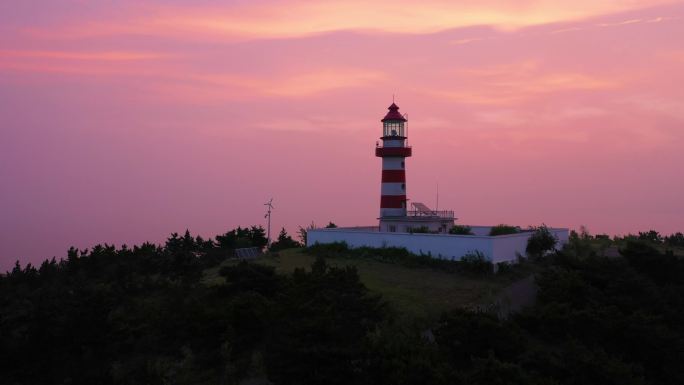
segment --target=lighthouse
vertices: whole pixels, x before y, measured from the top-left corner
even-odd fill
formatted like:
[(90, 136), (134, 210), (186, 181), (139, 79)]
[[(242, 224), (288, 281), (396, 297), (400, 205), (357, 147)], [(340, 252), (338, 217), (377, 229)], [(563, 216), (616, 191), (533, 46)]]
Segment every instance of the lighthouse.
[[(342, 242), (351, 248), (368, 247), (378, 248), (393, 247), (403, 248), (413, 253), (441, 259), (457, 260), (476, 251), (495, 264), (502, 262), (513, 263), (519, 260), (519, 256), (525, 254), (528, 240), (534, 233), (529, 231), (495, 236), (491, 234), (492, 226), (467, 226), (470, 230), (469, 234), (465, 234), (461, 231), (453, 231), (456, 218), (452, 210), (431, 209), (426, 205), (407, 198), (406, 159), (412, 156), (412, 149), (408, 144), (408, 128), (407, 115), (400, 114), (399, 107), (393, 102), (382, 120), (382, 143), (376, 142), (375, 155), (382, 160), (379, 225), (316, 229), (307, 229), (306, 243), (308, 247), (318, 244), (330, 244)], [(550, 229), (559, 241), (559, 246), (567, 243), (569, 230), (564, 228)], [(417, 191), (425, 191), (427, 186), (418, 186)], [(413, 125), (412, 133), (416, 132)]]
[(406, 128), (407, 119), (399, 111), (399, 107), (393, 102), (389, 107), (388, 112), (382, 120), (383, 130), (381, 139), (383, 146), (376, 146), (376, 156), (382, 158), (381, 195), (380, 208), (380, 218), (389, 218), (406, 217), (407, 211), (405, 159), (412, 155), (412, 149), (407, 144)]
[[(318, 244), (329, 244), (343, 242), (350, 248), (369, 247), (377, 248), (394, 247), (403, 248), (413, 253), (443, 259), (458, 260), (477, 251), (494, 264), (502, 262), (513, 263), (526, 253), (526, 245), (533, 232), (525, 231), (514, 234), (491, 236), (492, 226), (467, 226), (470, 230), (469, 234), (465, 234), (461, 231), (453, 231), (456, 218), (452, 210), (431, 209), (426, 205), (407, 198), (406, 160), (412, 156), (412, 149), (408, 144), (408, 127), (407, 116), (400, 113), (397, 105), (393, 102), (382, 120), (382, 143), (376, 142), (375, 155), (382, 160), (379, 225), (316, 229), (307, 229), (306, 243), (309, 247)], [(550, 229), (562, 245), (568, 241), (568, 229), (562, 228)], [(414, 186), (417, 191), (425, 191), (427, 186)], [(413, 125), (412, 133), (416, 132)]]
[(454, 223), (453, 211), (438, 212), (430, 210), (425, 204), (414, 202), (410, 205), (415, 209), (408, 211), (406, 173), (406, 158), (412, 157), (412, 148), (407, 144), (408, 132), (407, 117), (399, 112), (399, 107), (393, 102), (388, 108), (387, 113), (382, 120), (382, 146), (376, 145), (375, 154), (382, 159), (381, 189), (379, 230), (383, 232), (407, 232), (419, 229), (428, 230), (432, 232), (446, 232)]

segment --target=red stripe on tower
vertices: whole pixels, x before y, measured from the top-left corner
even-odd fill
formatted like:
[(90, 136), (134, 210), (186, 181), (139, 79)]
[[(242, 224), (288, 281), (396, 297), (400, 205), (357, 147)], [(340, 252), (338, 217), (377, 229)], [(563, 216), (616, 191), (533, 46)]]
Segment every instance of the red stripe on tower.
[(381, 195), (381, 208), (401, 209), (405, 207), (406, 195)]
[(382, 170), (382, 183), (405, 183), (406, 179), (405, 178), (405, 170)]
[(409, 157), (412, 155), (412, 151), (411, 147), (376, 147), (376, 156), (381, 157), (390, 156)]

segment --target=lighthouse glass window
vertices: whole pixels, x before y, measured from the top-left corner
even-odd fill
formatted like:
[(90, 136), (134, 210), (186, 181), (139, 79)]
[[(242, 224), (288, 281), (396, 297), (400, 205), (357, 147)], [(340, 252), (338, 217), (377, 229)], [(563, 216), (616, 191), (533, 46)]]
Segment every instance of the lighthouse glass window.
[(385, 122), (384, 125), (383, 129), (384, 128), (383, 132), (384, 136), (404, 136), (404, 126), (403, 122)]

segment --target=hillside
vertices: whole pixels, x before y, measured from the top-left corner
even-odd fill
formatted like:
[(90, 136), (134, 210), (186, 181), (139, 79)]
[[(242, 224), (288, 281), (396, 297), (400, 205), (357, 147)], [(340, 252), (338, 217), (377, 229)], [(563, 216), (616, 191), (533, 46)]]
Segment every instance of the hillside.
[[(513, 273), (493, 275), (456, 274), (424, 267), (407, 267), (399, 264), (369, 259), (352, 258), (343, 256), (327, 256), (326, 261), (330, 266), (341, 267), (353, 266), (357, 269), (361, 282), (372, 292), (380, 295), (401, 313), (419, 319), (435, 319), (444, 312), (458, 308), (482, 306), (496, 302), (502, 290), (518, 280), (530, 275), (534, 266), (528, 265), (518, 269)], [(307, 268), (313, 264), (315, 257), (298, 249), (289, 249), (276, 253), (270, 253), (249, 261), (274, 268), (278, 273), (289, 274), (298, 268)], [(222, 282), (218, 273), (221, 267), (235, 265), (237, 261), (226, 261), (220, 266), (205, 271), (205, 283)]]
[[(621, 384), (648, 385), (684, 383), (684, 371), (679, 358), (684, 346), (684, 260), (658, 239), (621, 239), (618, 255), (603, 255), (596, 237), (574, 233), (565, 249), (492, 273), (492, 265), (476, 257), (461, 261), (442, 261), (409, 253), (402, 249), (349, 249), (342, 245), (281, 250), (250, 261), (227, 259), (230, 249), (264, 243), (263, 231), (256, 228), (235, 230), (206, 241), (199, 237), (172, 235), (164, 245), (145, 244), (131, 248), (105, 245), (88, 250), (70, 249), (67, 259), (46, 261), (38, 267), (18, 265), (0, 278), (0, 368), (3, 384), (301, 384), (522, 384)], [(489, 306), (505, 293), (527, 295), (532, 282), (538, 287), (537, 301), (503, 317), (498, 308)]]

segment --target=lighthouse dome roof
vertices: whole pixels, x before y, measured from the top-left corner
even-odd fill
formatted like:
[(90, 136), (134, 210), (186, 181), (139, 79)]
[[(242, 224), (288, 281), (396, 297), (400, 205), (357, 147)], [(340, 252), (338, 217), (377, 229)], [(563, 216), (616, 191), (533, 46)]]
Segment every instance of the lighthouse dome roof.
[(389, 111), (381, 121), (383, 122), (392, 120), (393, 121), (406, 121), (407, 119), (400, 113), (399, 112), (399, 107), (394, 103), (392, 103), (388, 108)]

